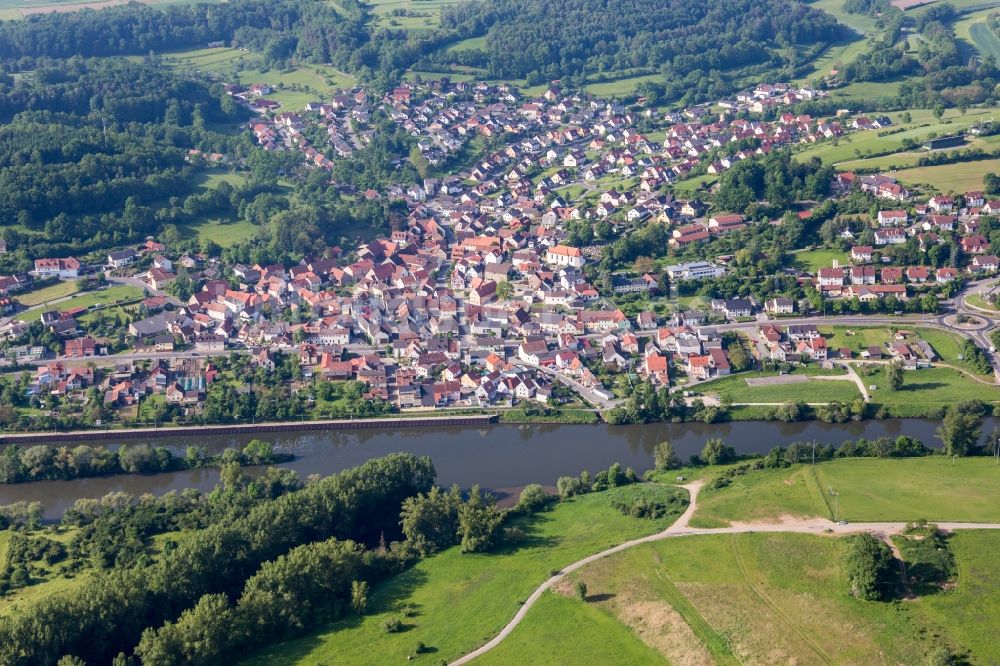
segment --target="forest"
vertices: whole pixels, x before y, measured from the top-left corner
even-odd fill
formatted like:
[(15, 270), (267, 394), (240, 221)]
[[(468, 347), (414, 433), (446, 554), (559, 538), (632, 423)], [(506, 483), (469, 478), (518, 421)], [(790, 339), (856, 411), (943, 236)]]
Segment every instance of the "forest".
[(782, 0), (766, 3), (750, 0), (700, 2), (692, 0), (613, 0), (605, 3), (594, 0), (573, 0), (556, 4), (535, 0), (501, 0), (454, 5), (442, 12), (442, 25), (465, 35), (486, 34), (485, 58), (479, 56), (492, 78), (526, 77), (529, 84), (592, 73), (641, 69), (664, 74), (669, 86), (675, 82), (758, 66), (776, 70), (808, 60), (810, 53), (839, 38), (842, 29), (831, 16), (800, 3)]

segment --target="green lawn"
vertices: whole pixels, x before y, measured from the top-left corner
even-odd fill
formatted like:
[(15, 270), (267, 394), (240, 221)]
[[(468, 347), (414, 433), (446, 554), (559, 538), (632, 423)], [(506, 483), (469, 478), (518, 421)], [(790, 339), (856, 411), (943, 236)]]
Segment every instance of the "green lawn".
[(530, 655), (530, 663), (573, 666), (584, 663), (607, 664), (663, 664), (662, 657), (614, 617), (603, 611), (598, 604), (587, 603), (558, 593), (548, 592), (541, 597), (529, 614), (532, 620), (544, 616), (544, 621), (525, 621), (496, 648), (475, 660), (475, 664), (485, 666), (525, 663), (526, 656)]
[(108, 306), (120, 301), (136, 300), (144, 297), (144, 291), (130, 285), (112, 285), (103, 289), (85, 292), (52, 306), (39, 306), (17, 314), (17, 318), (30, 322), (35, 320), (44, 312), (50, 309), (64, 311), (76, 308), (89, 308), (97, 305)]
[(985, 160), (926, 167), (917, 167), (897, 171), (894, 175), (899, 181), (911, 185), (926, 185), (937, 191), (959, 193), (983, 188), (983, 177), (986, 173), (1000, 171), (1000, 159), (989, 159)]
[(72, 295), (78, 291), (75, 281), (60, 281), (55, 283), (34, 291), (20, 292), (16, 295), (16, 300), (26, 307), (32, 307), (56, 299)]
[[(714, 394), (722, 398), (727, 398), (734, 403), (781, 403), (799, 401), (810, 403), (841, 402), (850, 402), (860, 396), (856, 383), (850, 380), (843, 371), (822, 371), (817, 368), (796, 369), (795, 375), (810, 375), (808, 381), (783, 384), (762, 386), (751, 386), (745, 381), (749, 378), (774, 377), (776, 373), (753, 372), (731, 375), (705, 383), (693, 384), (692, 389), (703, 394)], [(816, 379), (815, 375), (832, 376), (843, 376), (843, 380)]]
[(225, 248), (250, 238), (258, 231), (258, 227), (252, 223), (244, 220), (228, 223), (214, 219), (203, 219), (195, 223), (180, 226), (179, 228), (183, 235), (197, 237), (199, 241), (212, 241)]
[(800, 269), (815, 273), (821, 268), (827, 268), (831, 267), (834, 260), (838, 260), (841, 266), (845, 266), (851, 264), (848, 255), (843, 251), (822, 248), (820, 249), (796, 252), (791, 254), (794, 260), (794, 265)]
[[(848, 458), (822, 462), (815, 466), (797, 465), (784, 469), (755, 471), (736, 478), (730, 486), (716, 490), (702, 489), (692, 525), (704, 527), (722, 527), (730, 521), (758, 521), (773, 520), (783, 515), (832, 518), (832, 509), (837, 508), (838, 517), (856, 522), (875, 521), (907, 521), (926, 519), (933, 521), (1000, 522), (1000, 507), (995, 500), (1000, 492), (1000, 469), (991, 458), (984, 457), (962, 458), (955, 461), (944, 455), (905, 459)], [(839, 505), (834, 506), (834, 498), (828, 494), (830, 487), (839, 494)]]
[(1000, 494), (1000, 469), (991, 458), (979, 457), (954, 460), (944, 455), (910, 459), (843, 459), (816, 465), (820, 488), (826, 492), (832, 487), (839, 495), (839, 517), (854, 521), (908, 521), (924, 518), (933, 521), (979, 522), (1000, 522), (1000, 507), (995, 500)]
[[(633, 486), (575, 498), (520, 524), (527, 534), (521, 545), (495, 554), (462, 555), (456, 547), (424, 560), (411, 569), (374, 589), (369, 606), (371, 613), (360, 620), (354, 619), (338, 622), (296, 640), (271, 646), (246, 661), (251, 664), (314, 664), (321, 663), (380, 664), (405, 662), (418, 640), (435, 649), (434, 660), (450, 660), (468, 652), (492, 637), (513, 616), (522, 600), (554, 570), (583, 557), (629, 539), (661, 530), (677, 519), (675, 515), (659, 520), (629, 518), (609, 507), (609, 500), (616, 496), (627, 497), (659, 487)], [(388, 635), (381, 627), (386, 618), (398, 617), (404, 604), (414, 609), (413, 619), (404, 618), (405, 631)]]
[(956, 370), (944, 367), (935, 367), (903, 372), (903, 386), (898, 391), (890, 391), (886, 386), (884, 373), (880, 371), (870, 376), (862, 375), (861, 379), (867, 385), (874, 384), (877, 388), (871, 395), (871, 402), (890, 407), (894, 416), (925, 416), (928, 408), (945, 408), (957, 402), (968, 400), (980, 400), (990, 402), (1000, 402), (1000, 386), (986, 385), (964, 376)]

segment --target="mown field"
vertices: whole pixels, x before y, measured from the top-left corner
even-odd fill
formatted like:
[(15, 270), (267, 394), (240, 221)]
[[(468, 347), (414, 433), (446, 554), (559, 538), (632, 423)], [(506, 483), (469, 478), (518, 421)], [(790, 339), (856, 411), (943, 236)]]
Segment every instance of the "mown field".
[(112, 285), (103, 289), (85, 292), (55, 304), (38, 306), (16, 314), (17, 318), (29, 322), (36, 321), (44, 311), (50, 310), (65, 311), (76, 308), (89, 308), (97, 306), (109, 306), (119, 301), (141, 299), (144, 295), (143, 291), (130, 285)]
[(983, 176), (989, 172), (996, 173), (1000, 168), (1000, 159), (987, 159), (987, 160), (964, 162), (952, 164), (904, 169), (897, 171), (894, 175), (899, 181), (909, 185), (915, 185), (926, 186), (938, 192), (951, 193), (963, 193), (970, 190), (983, 190)]
[[(249, 664), (310, 664), (323, 663), (380, 664), (405, 662), (419, 640), (433, 649), (433, 661), (451, 660), (475, 648), (494, 634), (513, 616), (522, 600), (553, 571), (580, 558), (626, 540), (661, 530), (677, 519), (676, 514), (657, 520), (629, 518), (608, 506), (614, 497), (629, 498), (641, 493), (675, 492), (658, 486), (630, 486), (605, 492), (577, 497), (518, 525), (526, 532), (522, 544), (497, 553), (462, 555), (456, 547), (424, 560), (411, 569), (372, 590), (368, 615), (335, 623), (302, 638), (269, 647), (245, 662)], [(404, 631), (386, 634), (382, 624), (392, 617), (403, 617)], [(404, 615), (404, 608), (410, 608), (409, 618)]]
[[(796, 370), (793, 376), (804, 375), (809, 378), (805, 381), (795, 381), (790, 383), (759, 386), (752, 386), (747, 383), (747, 379), (777, 377), (776, 373), (753, 372), (731, 375), (700, 384), (692, 384), (691, 388), (703, 394), (717, 395), (722, 399), (728, 399), (734, 403), (779, 403), (801, 401), (809, 403), (850, 402), (860, 396), (857, 386), (843, 370), (826, 371), (811, 367)], [(819, 379), (818, 376), (843, 378), (841, 379)]]

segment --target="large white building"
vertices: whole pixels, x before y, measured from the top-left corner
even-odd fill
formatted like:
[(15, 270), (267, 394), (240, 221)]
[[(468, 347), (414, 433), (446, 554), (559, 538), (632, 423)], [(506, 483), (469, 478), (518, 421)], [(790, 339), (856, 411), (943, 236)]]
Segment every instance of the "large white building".
[(577, 268), (583, 267), (585, 260), (582, 252), (579, 248), (562, 245), (561, 244), (550, 247), (545, 254), (544, 258), (547, 263), (559, 266), (567, 266)]
[(720, 277), (725, 274), (725, 268), (706, 261), (699, 261), (667, 266), (665, 269), (671, 281), (678, 280), (697, 280)]

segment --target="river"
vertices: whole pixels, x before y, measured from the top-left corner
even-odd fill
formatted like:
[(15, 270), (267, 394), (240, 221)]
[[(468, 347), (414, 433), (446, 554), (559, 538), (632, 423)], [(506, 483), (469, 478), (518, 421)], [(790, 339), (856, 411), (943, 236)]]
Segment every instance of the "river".
[[(400, 450), (433, 458), (440, 484), (467, 487), (477, 483), (493, 491), (502, 501), (530, 482), (552, 487), (559, 476), (576, 474), (585, 469), (594, 473), (617, 461), (641, 473), (652, 466), (651, 450), (658, 441), (670, 440), (683, 460), (700, 451), (707, 439), (718, 436), (741, 453), (765, 453), (773, 447), (797, 441), (814, 441), (837, 445), (850, 438), (910, 435), (933, 447), (940, 444), (935, 435), (938, 421), (915, 419), (893, 419), (834, 424), (813, 421), (796, 423), (761, 422), (657, 424), (631, 426), (583, 425), (494, 425), (479, 427), (418, 427), (378, 430), (283, 432), (256, 436), (273, 442), (277, 450), (292, 452), (297, 458), (286, 465), (304, 477), (311, 474), (328, 475), (384, 454)], [(79, 497), (99, 497), (113, 491), (160, 494), (189, 487), (210, 490), (218, 481), (218, 470), (206, 469), (147, 476), (123, 475), (67, 481), (50, 481), (0, 486), (0, 505), (23, 500), (43, 502), (47, 519), (57, 519)], [(183, 451), (190, 444), (202, 445), (212, 452), (244, 444), (255, 436), (244, 435), (173, 437), (141, 440)], [(983, 428), (985, 437), (1000, 420), (990, 418)]]

